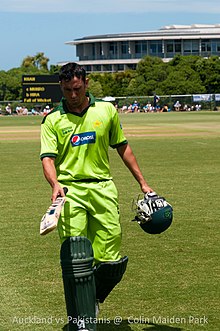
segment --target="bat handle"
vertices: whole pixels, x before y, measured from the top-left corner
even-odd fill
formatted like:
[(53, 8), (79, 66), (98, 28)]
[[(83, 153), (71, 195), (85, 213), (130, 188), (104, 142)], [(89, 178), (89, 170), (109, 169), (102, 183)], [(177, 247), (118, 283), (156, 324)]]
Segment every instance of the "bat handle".
[(63, 187), (64, 194), (66, 195), (68, 191), (68, 188), (67, 187)]

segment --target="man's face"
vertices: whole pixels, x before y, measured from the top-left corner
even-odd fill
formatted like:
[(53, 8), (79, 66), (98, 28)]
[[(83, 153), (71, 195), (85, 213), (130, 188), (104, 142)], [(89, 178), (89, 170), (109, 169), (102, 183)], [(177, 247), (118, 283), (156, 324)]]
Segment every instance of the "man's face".
[(88, 80), (87, 78), (85, 83), (81, 78), (73, 77), (70, 81), (66, 81), (62, 80), (60, 84), (63, 95), (65, 98), (67, 102), (68, 107), (72, 110), (81, 108), (84, 104), (86, 99), (86, 91), (88, 84)]

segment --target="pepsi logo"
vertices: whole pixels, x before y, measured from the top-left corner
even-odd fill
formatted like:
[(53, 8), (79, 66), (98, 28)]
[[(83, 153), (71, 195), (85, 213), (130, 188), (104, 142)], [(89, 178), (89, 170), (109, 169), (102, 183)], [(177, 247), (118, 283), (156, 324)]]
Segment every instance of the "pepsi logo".
[(80, 136), (78, 135), (74, 135), (71, 140), (72, 144), (76, 145), (80, 143)]
[(90, 132), (85, 132), (77, 134), (73, 134), (71, 137), (70, 141), (72, 145), (72, 147), (87, 144), (94, 144), (96, 141), (96, 132), (94, 131)]

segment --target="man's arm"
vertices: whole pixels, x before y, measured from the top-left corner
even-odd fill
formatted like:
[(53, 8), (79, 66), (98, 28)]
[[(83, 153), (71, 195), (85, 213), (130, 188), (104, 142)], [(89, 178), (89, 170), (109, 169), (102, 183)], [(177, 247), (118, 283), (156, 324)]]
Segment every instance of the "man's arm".
[(134, 177), (138, 182), (140, 186), (143, 193), (152, 192), (153, 192), (153, 189), (149, 187), (149, 186), (143, 176), (136, 159), (131, 148), (129, 144), (125, 144), (127, 145), (122, 145), (117, 148), (118, 153), (122, 159), (124, 163), (133, 175)]
[(44, 175), (46, 179), (52, 188), (52, 195), (51, 199), (53, 203), (59, 195), (63, 197), (65, 196), (64, 192), (62, 188), (57, 180), (57, 176), (55, 167), (54, 162), (55, 159), (51, 157), (45, 157), (42, 159), (42, 163)]

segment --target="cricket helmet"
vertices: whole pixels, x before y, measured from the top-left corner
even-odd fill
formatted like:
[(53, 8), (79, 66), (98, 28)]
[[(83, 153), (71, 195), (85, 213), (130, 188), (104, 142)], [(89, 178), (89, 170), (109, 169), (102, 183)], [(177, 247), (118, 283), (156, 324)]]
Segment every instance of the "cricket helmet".
[(158, 234), (168, 229), (172, 222), (173, 216), (173, 208), (164, 198), (159, 196), (154, 192), (150, 193), (146, 193), (143, 199), (138, 198), (136, 202), (133, 202), (133, 206), (136, 214), (134, 221), (137, 221), (141, 228), (146, 232), (150, 234)]

